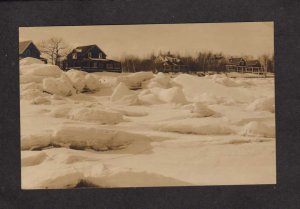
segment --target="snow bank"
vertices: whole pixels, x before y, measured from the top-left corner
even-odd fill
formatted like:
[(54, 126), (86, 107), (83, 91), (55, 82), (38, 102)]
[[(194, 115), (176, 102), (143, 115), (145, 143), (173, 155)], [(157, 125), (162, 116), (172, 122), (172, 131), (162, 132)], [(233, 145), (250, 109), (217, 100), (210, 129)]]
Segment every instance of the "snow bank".
[(59, 78), (45, 78), (43, 81), (43, 91), (44, 91), (51, 94), (57, 94), (63, 96), (70, 96), (76, 93), (75, 89), (74, 89), (72, 84), (70, 80), (66, 75), (62, 74), (63, 75)]
[(151, 72), (138, 72), (125, 76), (121, 76), (117, 78), (118, 83), (121, 82), (122, 82), (127, 85), (129, 89), (138, 89), (142, 87), (142, 83), (145, 81), (149, 80), (149, 79), (153, 78), (153, 73)]
[(261, 122), (253, 121), (244, 126), (243, 130), (241, 131), (241, 135), (246, 136), (262, 137), (275, 138), (275, 126), (268, 126)]
[(274, 113), (275, 111), (275, 98), (273, 97), (269, 97), (267, 98), (263, 98), (257, 99), (245, 108), (247, 109), (245, 110), (252, 111), (268, 111)]
[(71, 111), (69, 118), (73, 120), (83, 121), (90, 122), (96, 122), (102, 124), (115, 124), (120, 122), (123, 121), (123, 116), (121, 113), (107, 110), (100, 110), (96, 108), (78, 108)]
[(39, 64), (44, 64), (44, 62), (38, 59), (30, 57), (27, 57), (20, 60), (20, 65), (24, 66), (24, 65)]
[(127, 86), (122, 82), (118, 84), (118, 85), (114, 90), (110, 98), (111, 103), (112, 102), (115, 102), (120, 103), (126, 105), (133, 105), (138, 103), (138, 98), (137, 94), (133, 91), (129, 90)]
[(200, 120), (185, 119), (183, 120), (171, 121), (167, 123), (163, 123), (158, 125), (157, 129), (160, 131), (170, 132), (174, 132), (184, 134), (188, 134), (207, 135), (225, 135), (232, 134), (235, 132), (227, 126), (215, 121), (214, 122), (210, 121)]

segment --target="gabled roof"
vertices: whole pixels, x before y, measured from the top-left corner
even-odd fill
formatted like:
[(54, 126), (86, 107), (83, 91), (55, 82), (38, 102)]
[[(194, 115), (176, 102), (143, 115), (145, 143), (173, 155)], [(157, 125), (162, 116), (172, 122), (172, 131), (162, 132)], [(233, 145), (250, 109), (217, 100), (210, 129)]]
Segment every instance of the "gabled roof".
[(106, 56), (107, 56), (98, 46), (94, 44), (95, 45), (89, 45), (76, 47), (73, 51), (74, 53), (74, 50), (82, 56), (89, 52), (92, 48), (96, 47)]
[(167, 55), (159, 55), (156, 59), (156, 63), (162, 63), (170, 65), (181, 65), (183, 64), (181, 60), (178, 58), (169, 54)]
[(24, 52), (32, 42), (33, 41), (21, 41), (23, 42), (19, 42), (19, 54), (23, 54)]
[(240, 62), (244, 59), (240, 57), (238, 58), (230, 58), (229, 60), (229, 64), (235, 65), (239, 65), (240, 63)]
[(259, 60), (247, 60), (246, 63), (247, 66), (250, 66), (261, 65), (261, 64)]
[(36, 49), (39, 53), (40, 55), (41, 53), (40, 51), (32, 41), (21, 41), (23, 42), (19, 42), (19, 55), (23, 54), (28, 47), (32, 44), (35, 49), (36, 47)]

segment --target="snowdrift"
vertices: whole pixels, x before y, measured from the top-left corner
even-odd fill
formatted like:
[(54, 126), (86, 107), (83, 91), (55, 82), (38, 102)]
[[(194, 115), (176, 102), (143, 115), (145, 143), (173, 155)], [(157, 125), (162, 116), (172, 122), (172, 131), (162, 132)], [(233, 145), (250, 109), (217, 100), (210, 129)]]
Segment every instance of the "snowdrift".
[(38, 59), (30, 57), (27, 57), (20, 60), (20, 65), (25, 66), (25, 65), (40, 64), (44, 64), (44, 62)]

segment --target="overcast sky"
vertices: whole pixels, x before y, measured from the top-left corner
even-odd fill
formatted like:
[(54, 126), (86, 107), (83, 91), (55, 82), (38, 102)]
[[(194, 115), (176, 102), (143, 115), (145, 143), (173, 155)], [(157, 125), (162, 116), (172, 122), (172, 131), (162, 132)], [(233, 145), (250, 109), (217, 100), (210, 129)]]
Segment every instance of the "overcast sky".
[(84, 45), (96, 44), (107, 54), (109, 58), (119, 58), (123, 55), (130, 55), (145, 56), (152, 52), (157, 53), (160, 51), (165, 52), (169, 51), (179, 53), (183, 55), (190, 54), (200, 51), (222, 52), (226, 54), (235, 56), (246, 55), (251, 55), (255, 57), (264, 54), (274, 54), (274, 35), (273, 22), (252, 22), (250, 23), (223, 23), (171, 24), (130, 25), (91, 26), (70, 26), (48, 27), (23, 27), (19, 28), (19, 35), (20, 41), (31, 40), (36, 43), (54, 36), (63, 38), (69, 44), (73, 47)]

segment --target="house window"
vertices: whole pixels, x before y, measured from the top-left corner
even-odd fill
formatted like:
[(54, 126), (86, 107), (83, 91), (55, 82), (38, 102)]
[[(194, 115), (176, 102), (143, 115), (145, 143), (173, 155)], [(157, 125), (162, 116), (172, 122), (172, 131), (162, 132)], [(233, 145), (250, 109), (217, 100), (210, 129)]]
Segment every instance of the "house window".
[(101, 63), (98, 64), (100, 65), (98, 65), (100, 69), (103, 69), (104, 67), (105, 66)]
[(77, 59), (77, 53), (73, 53), (72, 55), (72, 59)]
[(92, 53), (90, 51), (88, 54), (89, 59), (90, 58), (92, 57)]
[(100, 51), (99, 55), (99, 59), (103, 58), (102, 57), (102, 53)]
[(97, 68), (97, 62), (93, 62), (93, 68)]
[(30, 50), (26, 50), (25, 55), (26, 56), (30, 56), (31, 54)]
[(113, 64), (107, 64), (107, 69), (113, 69)]
[(120, 68), (120, 64), (119, 63), (115, 63), (114, 66), (115, 69), (119, 69)]

